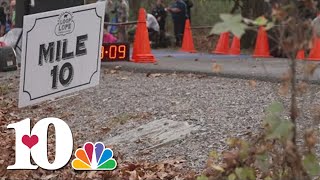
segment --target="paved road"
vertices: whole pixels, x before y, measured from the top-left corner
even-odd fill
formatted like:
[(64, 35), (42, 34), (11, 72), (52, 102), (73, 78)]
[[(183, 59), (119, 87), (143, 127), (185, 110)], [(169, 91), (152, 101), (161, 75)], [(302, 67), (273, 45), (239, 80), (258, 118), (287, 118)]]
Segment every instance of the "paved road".
[[(148, 63), (148, 64), (128, 62), (104, 62), (101, 64), (105, 67), (109, 67), (113, 68), (116, 66), (121, 66), (123, 70), (135, 71), (139, 72), (166, 73), (178, 72), (181, 73), (197, 73), (218, 76), (235, 78), (254, 79), (266, 81), (279, 81), (284, 73), (288, 72), (290, 64), (290, 59), (270, 58), (256, 59), (247, 55), (233, 56), (216, 55), (203, 53), (197, 53), (193, 54), (180, 52), (171, 50), (153, 50), (153, 54), (156, 56), (157, 62), (156, 64)], [(314, 77), (310, 77), (310, 81), (314, 83), (320, 83), (320, 71), (318, 67), (313, 76)], [(299, 68), (302, 69), (306, 65), (310, 63), (319, 63), (320, 61), (299, 61)], [(212, 67), (216, 64), (222, 68), (219, 73), (213, 72)], [(298, 79), (303, 79), (303, 74), (299, 73)]]

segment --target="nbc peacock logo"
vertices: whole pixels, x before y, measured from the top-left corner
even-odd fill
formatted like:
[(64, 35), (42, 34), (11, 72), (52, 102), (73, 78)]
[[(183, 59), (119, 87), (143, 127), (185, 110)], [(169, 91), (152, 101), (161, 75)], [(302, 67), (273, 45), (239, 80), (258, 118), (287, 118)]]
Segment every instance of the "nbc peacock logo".
[(100, 142), (98, 142), (94, 144), (90, 142), (88, 142), (84, 144), (83, 148), (80, 148), (76, 150), (75, 154), (76, 158), (72, 162), (72, 167), (76, 170), (113, 170), (117, 167), (117, 163), (115, 159), (113, 157), (113, 152), (110, 148), (105, 148), (104, 144)]

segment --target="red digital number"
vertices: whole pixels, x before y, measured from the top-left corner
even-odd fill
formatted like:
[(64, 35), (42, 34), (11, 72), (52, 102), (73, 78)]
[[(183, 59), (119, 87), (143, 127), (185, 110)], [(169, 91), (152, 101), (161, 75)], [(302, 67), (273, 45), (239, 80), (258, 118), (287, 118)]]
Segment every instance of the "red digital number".
[(115, 45), (111, 45), (109, 48), (109, 58), (112, 59), (116, 59), (117, 55), (117, 46)]
[(126, 46), (125, 45), (121, 45), (118, 47), (119, 51), (118, 51), (120, 55), (119, 54), (119, 59), (124, 59), (126, 56)]
[(101, 48), (101, 58), (103, 61), (105, 53), (105, 52), (104, 48), (105, 49), (103, 45)]

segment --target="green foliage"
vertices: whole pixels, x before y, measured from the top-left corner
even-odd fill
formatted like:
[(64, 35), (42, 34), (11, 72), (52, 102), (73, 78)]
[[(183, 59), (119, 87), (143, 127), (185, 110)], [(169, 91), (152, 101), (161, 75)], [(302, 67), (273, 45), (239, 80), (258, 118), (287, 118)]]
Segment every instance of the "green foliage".
[(254, 170), (253, 169), (248, 167), (243, 167), (245, 168), (239, 167), (241, 168), (236, 168), (235, 172), (237, 176), (239, 179), (240, 180), (254, 180), (256, 179)]
[(267, 172), (269, 169), (270, 164), (269, 161), (269, 157), (267, 153), (263, 153), (265, 154), (257, 155), (256, 156), (256, 163), (257, 167), (263, 171), (263, 172)]
[(283, 112), (284, 108), (282, 104), (278, 102), (275, 102), (271, 104), (267, 109), (267, 113), (270, 114), (270, 113), (273, 114), (277, 114)]
[(220, 17), (223, 21), (216, 24), (214, 26), (211, 32), (211, 34), (219, 34), (225, 32), (232, 32), (235, 36), (240, 37), (245, 33), (245, 29), (247, 28), (247, 25), (242, 22), (242, 16), (239, 14), (235, 15), (227, 14), (221, 14)]
[(265, 26), (268, 22), (268, 20), (263, 16), (256, 18), (254, 22), (254, 24), (258, 25), (259, 26)]
[(290, 121), (282, 119), (281, 118), (280, 116), (284, 109), (281, 103), (276, 102), (272, 104), (267, 108), (267, 114), (265, 122), (267, 131), (267, 139), (276, 139), (283, 140), (283, 142), (286, 142), (291, 135), (292, 134), (292, 130), (294, 125)]
[(208, 177), (207, 177), (203, 175), (198, 177), (197, 176), (197, 180), (208, 180)]
[(236, 180), (237, 176), (233, 173), (228, 176), (228, 180)]
[(311, 154), (307, 154), (304, 158), (303, 161), (303, 165), (304, 167), (307, 171), (310, 176), (319, 176), (320, 174), (320, 168), (319, 161), (317, 159), (316, 155), (309, 153)]

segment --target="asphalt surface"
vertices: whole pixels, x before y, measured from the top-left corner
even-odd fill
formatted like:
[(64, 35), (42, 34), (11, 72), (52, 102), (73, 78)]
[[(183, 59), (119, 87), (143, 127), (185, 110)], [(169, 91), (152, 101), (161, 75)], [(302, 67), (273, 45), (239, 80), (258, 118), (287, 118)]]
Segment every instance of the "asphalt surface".
[[(112, 62), (102, 62), (103, 67), (113, 68), (117, 66), (121, 66), (121, 69), (135, 72), (164, 73), (187, 73), (204, 74), (212, 76), (247, 79), (252, 79), (266, 81), (279, 82), (285, 73), (287, 73), (290, 67), (290, 60), (281, 58), (253, 58), (248, 55), (233, 56), (225, 55), (217, 55), (205, 53), (186, 53), (173, 50), (153, 50), (153, 54), (155, 55), (157, 62), (155, 63), (136, 63), (124, 61)], [(320, 83), (320, 71), (317, 67), (312, 77), (309, 77), (308, 81), (314, 83)], [(315, 63), (319, 64), (320, 61), (308, 61), (298, 60), (298, 69), (302, 69), (310, 63)], [(301, 71), (296, 78), (300, 79), (307, 80)], [(214, 70), (213, 66), (222, 70)]]

